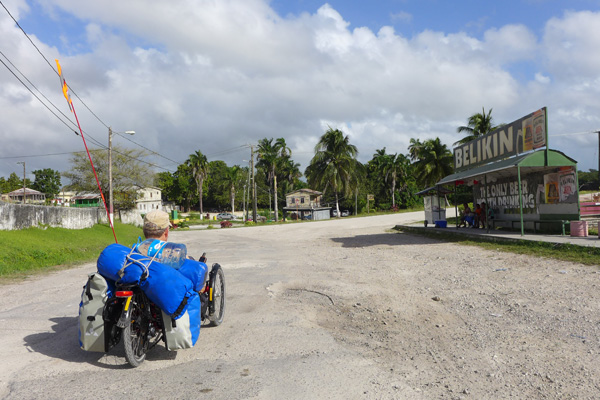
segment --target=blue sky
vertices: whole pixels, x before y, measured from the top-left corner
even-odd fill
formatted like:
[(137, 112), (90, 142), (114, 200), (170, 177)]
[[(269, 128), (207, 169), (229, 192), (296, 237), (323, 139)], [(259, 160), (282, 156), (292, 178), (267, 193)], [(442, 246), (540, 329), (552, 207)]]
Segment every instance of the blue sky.
[[(351, 1), (277, 0), (237, 0), (173, 2), (122, 1), (62, 0), (2, 0), (50, 61), (59, 57), (68, 82), (102, 123), (77, 99), (73, 100), (84, 130), (99, 142), (106, 143), (107, 125), (118, 131), (136, 130), (135, 140), (171, 159), (182, 161), (195, 149), (234, 166), (249, 158), (245, 146), (264, 137), (284, 137), (292, 150), (293, 158), (305, 168), (310, 160), (315, 143), (329, 125), (343, 130), (359, 150), (359, 161), (367, 162), (377, 148), (406, 154), (409, 140), (439, 137), (450, 148), (460, 137), (455, 131), (473, 113), (492, 108), (496, 122), (510, 122), (547, 105), (551, 146), (578, 160), (580, 169), (597, 168), (598, 150), (597, 135), (588, 132), (600, 129), (600, 55), (600, 0), (458, 1), (424, 0)], [(0, 106), (4, 111), (5, 129), (0, 132), (0, 177), (20, 170), (12, 156), (28, 155), (29, 170), (49, 167), (63, 171), (69, 168), (68, 156), (36, 156), (82, 150), (81, 141), (27, 92), (8, 70), (0, 65)], [(0, 8), (0, 51), (55, 104), (65, 108), (55, 74)], [(162, 158), (154, 158), (159, 170), (174, 170), (176, 166)], [(131, 143), (116, 136), (116, 143), (131, 147)]]

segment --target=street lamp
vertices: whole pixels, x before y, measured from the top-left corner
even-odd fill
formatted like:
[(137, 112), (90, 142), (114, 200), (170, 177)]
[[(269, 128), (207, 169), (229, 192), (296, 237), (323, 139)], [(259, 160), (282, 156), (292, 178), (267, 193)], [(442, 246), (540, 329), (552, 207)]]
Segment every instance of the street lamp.
[[(109, 222), (112, 227), (113, 221), (114, 212), (113, 205), (113, 193), (112, 170), (112, 136), (113, 132), (111, 127), (109, 127), (108, 148), (108, 169), (109, 191), (109, 217), (110, 221)], [(124, 133), (131, 135), (135, 135), (135, 131), (125, 131)]]
[(23, 166), (23, 194), (22, 203), (25, 204), (26, 196), (26, 165), (24, 161), (22, 162), (17, 162), (17, 164), (22, 164)]

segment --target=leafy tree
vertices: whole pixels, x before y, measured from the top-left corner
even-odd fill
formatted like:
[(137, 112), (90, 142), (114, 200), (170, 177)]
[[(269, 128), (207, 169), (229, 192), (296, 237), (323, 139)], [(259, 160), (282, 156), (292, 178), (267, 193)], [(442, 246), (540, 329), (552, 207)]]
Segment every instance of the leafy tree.
[(46, 169), (32, 171), (35, 177), (34, 182), (32, 186), (33, 189), (43, 193), (46, 195), (46, 198), (54, 198), (55, 195), (59, 193), (61, 186), (61, 175), (59, 171), (54, 170), (50, 168), (44, 168)]
[(496, 129), (499, 126), (494, 126), (493, 121), (493, 117), (491, 116), (492, 110), (491, 108), (486, 115), (484, 107), (482, 108), (482, 113), (476, 113), (469, 117), (467, 126), (461, 126), (457, 128), (457, 133), (466, 133), (466, 136), (462, 139), (453, 144), (458, 145), (467, 143)]
[[(142, 160), (148, 153), (143, 150), (133, 150), (113, 145), (113, 172), (112, 170), (114, 203), (117, 208), (125, 209), (134, 207), (138, 189), (152, 185), (155, 175), (148, 173), (148, 163)], [(71, 169), (61, 175), (71, 181), (67, 188), (72, 190), (93, 192), (97, 193), (98, 187), (86, 153), (74, 153), (71, 159)], [(90, 152), (104, 197), (108, 199), (109, 184), (108, 179), (108, 155), (106, 150), (91, 150)]]
[(258, 167), (264, 167), (268, 172), (267, 176), (269, 181), (273, 183), (275, 220), (279, 220), (278, 208), (277, 167), (282, 164), (282, 160), (291, 155), (291, 151), (287, 145), (284, 138), (279, 138), (273, 143), (274, 138), (268, 139), (264, 138), (259, 141), (258, 146)]
[[(8, 193), (23, 187), (23, 178), (18, 176), (15, 172), (10, 174), (8, 179), (0, 178), (0, 189), (2, 193)], [(25, 187), (31, 187), (32, 185), (31, 181), (27, 177), (25, 180)]]
[(418, 155), (418, 159), (413, 165), (415, 168), (415, 175), (417, 180), (423, 188), (435, 185), (440, 180), (453, 172), (453, 155), (444, 143), (443, 145), (439, 138), (427, 140), (423, 143)]
[(196, 152), (190, 155), (186, 163), (191, 169), (193, 177), (196, 183), (198, 193), (199, 205), (199, 209), (201, 214), (203, 214), (203, 191), (204, 181), (208, 175), (209, 167), (208, 161), (205, 155), (203, 155), (198, 149)]
[(209, 172), (206, 178), (205, 185), (208, 187), (206, 201), (212, 207), (222, 210), (228, 209), (230, 205), (230, 197), (229, 186), (222, 184), (226, 179), (229, 168), (225, 162), (220, 160), (218, 160), (209, 162), (208, 168)]
[(339, 198), (338, 193), (350, 194), (352, 187), (351, 183), (357, 168), (356, 157), (358, 153), (357, 147), (349, 143), (349, 137), (344, 135), (340, 130), (329, 128), (321, 138), (315, 147), (315, 154), (305, 173), (310, 185), (320, 188), (325, 192), (329, 186), (335, 194), (336, 209), (338, 217), (340, 216), (339, 207)]
[(596, 190), (599, 186), (599, 179), (598, 170), (590, 169), (588, 172), (578, 171), (578, 179), (580, 190)]

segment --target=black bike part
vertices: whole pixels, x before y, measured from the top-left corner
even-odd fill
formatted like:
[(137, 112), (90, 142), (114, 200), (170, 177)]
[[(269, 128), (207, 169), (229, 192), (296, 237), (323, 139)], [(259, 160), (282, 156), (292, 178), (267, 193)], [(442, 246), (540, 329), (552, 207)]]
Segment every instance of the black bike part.
[(207, 314), (208, 309), (208, 305), (209, 297), (207, 292), (205, 292), (199, 294), (201, 303), (201, 317), (203, 322), (207, 317), (208, 319), (208, 312)]
[(126, 325), (122, 330), (122, 341), (125, 357), (129, 364), (134, 367), (138, 367), (146, 358), (146, 353), (149, 348), (148, 331), (150, 322), (147, 313), (147, 307), (141, 294), (134, 294), (129, 306), (130, 310), (128, 319)]
[(224, 318), (225, 304), (225, 285), (224, 272), (219, 264), (213, 264), (209, 280), (209, 292), (208, 313), (208, 317), (211, 326), (217, 326), (221, 324)]

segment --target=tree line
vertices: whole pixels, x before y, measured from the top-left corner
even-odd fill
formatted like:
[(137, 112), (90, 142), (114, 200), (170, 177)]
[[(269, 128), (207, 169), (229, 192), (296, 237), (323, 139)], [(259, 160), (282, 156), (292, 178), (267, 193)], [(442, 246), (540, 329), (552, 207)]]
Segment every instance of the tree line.
[[(324, 193), (321, 203), (337, 209), (346, 209), (361, 213), (367, 206), (367, 195), (374, 195), (375, 200), (368, 206), (383, 210), (409, 208), (422, 202), (416, 193), (435, 184), (444, 177), (453, 173), (453, 156), (449, 148), (438, 138), (423, 140), (411, 138), (406, 153), (388, 153), (385, 146), (376, 150), (369, 161), (363, 164), (357, 160), (359, 150), (341, 130), (328, 128), (314, 148), (314, 155), (304, 172), (300, 172), (300, 165), (293, 160), (291, 151), (284, 138), (262, 138), (256, 146), (255, 181), (258, 207), (278, 215), (285, 204), (285, 195), (297, 189), (308, 188)], [(148, 152), (113, 146), (113, 186), (115, 207), (125, 209), (134, 207), (138, 188), (156, 186), (162, 190), (163, 200), (172, 202), (186, 210), (196, 209), (200, 212), (229, 210), (234, 211), (251, 208), (251, 173), (248, 165), (228, 165), (222, 160), (211, 161), (198, 149), (172, 172), (148, 173), (149, 167), (143, 160)], [(44, 193), (50, 200), (61, 191), (61, 175), (69, 180), (66, 190), (97, 192), (97, 186), (86, 155), (76, 152), (71, 159), (71, 170), (62, 173), (48, 168), (34, 171), (35, 181), (26, 180), (26, 186)], [(491, 110), (473, 114), (466, 125), (457, 128), (457, 133), (466, 135), (454, 145), (468, 142), (492, 131), (502, 125), (494, 125)], [(108, 159), (106, 150), (94, 150), (91, 154), (104, 195), (108, 198)], [(578, 171), (580, 187), (588, 190), (598, 188), (598, 171), (593, 169), (587, 172)], [(6, 193), (23, 187), (23, 180), (15, 172), (6, 179), (0, 176), (0, 192)]]

